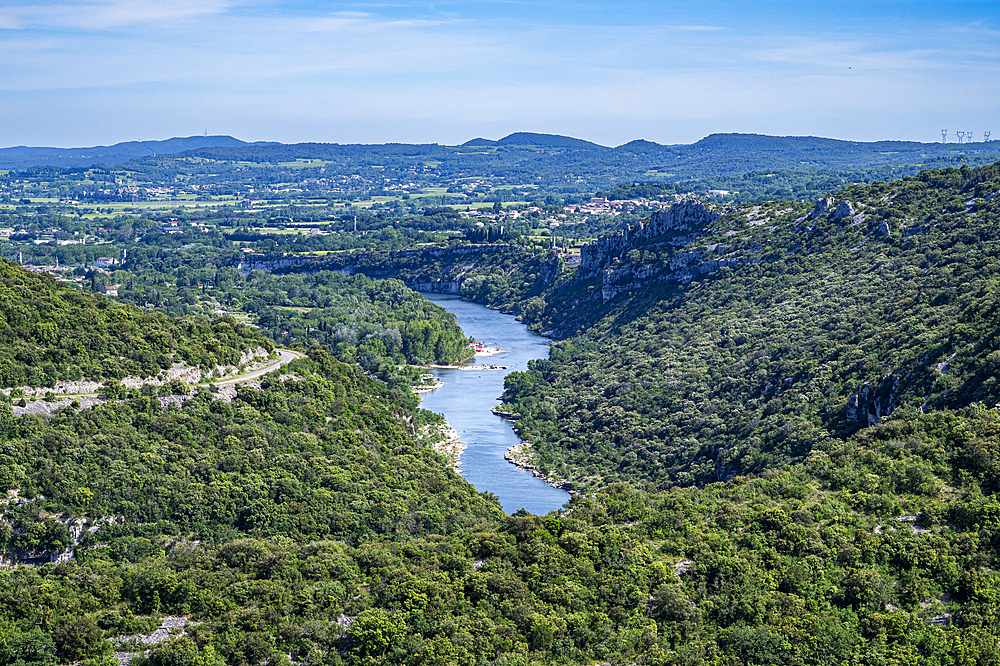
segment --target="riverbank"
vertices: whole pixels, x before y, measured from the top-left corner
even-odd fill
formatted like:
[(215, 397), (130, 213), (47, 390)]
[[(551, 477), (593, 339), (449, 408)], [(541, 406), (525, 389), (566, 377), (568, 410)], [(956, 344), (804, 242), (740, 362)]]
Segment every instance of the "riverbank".
[(507, 412), (502, 410), (497, 407), (493, 407), (490, 411), (495, 415), (512, 422), (518, 420), (520, 417), (520, 415), (511, 412)]
[(443, 381), (431, 374), (421, 375), (421, 381), (432, 381), (428, 384), (422, 384), (411, 387), (412, 391), (417, 395), (428, 393), (437, 389), (445, 385)]
[(448, 459), (456, 473), (460, 470), (461, 464), (460, 457), (468, 446), (460, 440), (458, 432), (446, 421), (440, 424), (423, 426), (418, 433), (418, 439), (427, 442), (434, 450)]
[(551, 487), (566, 491), (572, 494), (576, 494), (572, 483), (567, 480), (545, 476), (537, 466), (537, 456), (530, 442), (522, 442), (509, 448), (504, 456), (505, 460), (519, 468), (530, 472), (536, 477), (542, 480)]

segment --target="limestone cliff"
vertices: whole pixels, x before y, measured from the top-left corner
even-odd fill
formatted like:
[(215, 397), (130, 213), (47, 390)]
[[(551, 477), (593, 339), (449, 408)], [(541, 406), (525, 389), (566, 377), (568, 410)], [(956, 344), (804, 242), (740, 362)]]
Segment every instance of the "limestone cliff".
[[(602, 300), (608, 301), (620, 293), (660, 282), (671, 281), (683, 283), (714, 272), (723, 266), (744, 263), (740, 260), (711, 257), (711, 251), (698, 249), (680, 250), (699, 239), (711, 226), (722, 218), (722, 214), (700, 202), (689, 201), (677, 204), (666, 210), (656, 212), (647, 221), (631, 226), (583, 247), (581, 255), (581, 264), (576, 276), (577, 282), (600, 277)], [(636, 263), (634, 255), (629, 255), (636, 251), (656, 254), (657, 261), (651, 264)]]
[(655, 239), (672, 246), (682, 246), (691, 242), (700, 230), (723, 217), (700, 202), (682, 202), (666, 210), (654, 213), (648, 220), (634, 227), (630, 226), (611, 235), (584, 246), (581, 253), (581, 262), (578, 274), (581, 278), (588, 277), (606, 268), (612, 259), (621, 257), (640, 244), (646, 244)]

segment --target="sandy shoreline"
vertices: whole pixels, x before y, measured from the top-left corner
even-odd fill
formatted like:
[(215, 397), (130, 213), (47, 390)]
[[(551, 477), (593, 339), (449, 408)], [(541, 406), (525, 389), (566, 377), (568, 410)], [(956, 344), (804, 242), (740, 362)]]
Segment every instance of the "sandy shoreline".
[(487, 357), (506, 352), (496, 345), (485, 345), (481, 347), (474, 347), (475, 355), (477, 357)]

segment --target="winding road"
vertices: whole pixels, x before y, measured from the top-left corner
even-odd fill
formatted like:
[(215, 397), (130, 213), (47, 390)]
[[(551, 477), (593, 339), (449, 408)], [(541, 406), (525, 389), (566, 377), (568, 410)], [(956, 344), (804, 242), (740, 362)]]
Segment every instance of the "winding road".
[[(276, 349), (279, 355), (279, 359), (267, 366), (263, 368), (229, 378), (212, 382), (217, 385), (225, 385), (236, 384), (256, 379), (292, 361), (303, 357), (303, 354), (289, 350), (281, 349)], [(210, 383), (199, 384), (199, 386), (208, 384)]]
[[(74, 400), (82, 400), (84, 408), (105, 403), (100, 392), (90, 392), (88, 393), (60, 393), (56, 399), (51, 401), (34, 398), (23, 407), (16, 404), (12, 408), (15, 416), (29, 413), (43, 415), (50, 414), (56, 409), (70, 403)], [(256, 380), (265, 374), (304, 356), (304, 354), (284, 349), (276, 349), (279, 357), (264, 367), (237, 375), (219, 380), (197, 384), (191, 387), (206, 387), (213, 384), (217, 386), (231, 386)]]
[[(299, 358), (305, 357), (302, 353), (284, 349), (276, 349), (280, 357), (266, 366), (252, 371), (226, 378), (190, 385), (194, 387), (203, 387), (211, 385), (224, 386), (244, 383), (258, 378)], [(73, 393), (63, 393), (57, 394), (59, 399), (93, 397), (100, 395), (100, 390), (95, 392)]]

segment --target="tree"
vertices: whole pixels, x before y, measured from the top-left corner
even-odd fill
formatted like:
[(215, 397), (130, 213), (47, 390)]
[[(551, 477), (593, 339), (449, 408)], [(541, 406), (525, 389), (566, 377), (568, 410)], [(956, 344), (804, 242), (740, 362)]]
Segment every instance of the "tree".
[(89, 617), (82, 617), (58, 629), (55, 634), (55, 642), (60, 655), (74, 661), (86, 658), (105, 655), (111, 652), (111, 646), (103, 637), (103, 632), (93, 619)]
[(369, 609), (360, 614), (352, 624), (348, 632), (359, 652), (363, 656), (380, 657), (386, 655), (393, 645), (397, 644), (405, 634), (405, 624), (401, 618), (390, 615), (382, 609)]
[(141, 666), (193, 666), (199, 657), (197, 645), (189, 638), (184, 636), (159, 645), (151, 651), (147, 657), (134, 661)]

